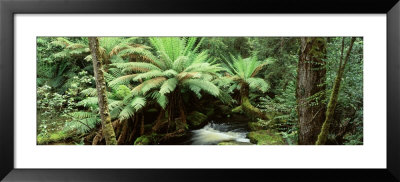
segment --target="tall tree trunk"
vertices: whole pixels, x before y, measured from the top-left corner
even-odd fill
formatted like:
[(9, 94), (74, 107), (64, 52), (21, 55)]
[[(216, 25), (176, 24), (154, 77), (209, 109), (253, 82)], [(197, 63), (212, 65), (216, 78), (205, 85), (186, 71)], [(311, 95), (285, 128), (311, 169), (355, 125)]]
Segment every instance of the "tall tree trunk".
[(316, 141), (325, 117), (325, 106), (322, 102), (323, 98), (316, 99), (312, 99), (312, 96), (317, 96), (316, 94), (320, 93), (325, 90), (324, 82), (325, 82), (326, 71), (324, 59), (326, 58), (326, 42), (325, 38), (301, 38), (301, 47), (297, 73), (297, 83), (296, 90), (297, 108), (299, 123), (299, 139), (298, 143), (302, 145), (314, 145)]
[(344, 39), (343, 37), (342, 44), (341, 55), (339, 64), (339, 68), (337, 72), (337, 76), (334, 83), (333, 88), (328, 105), (326, 113), (326, 117), (324, 123), (323, 123), (321, 131), (316, 142), (316, 145), (323, 145), (326, 143), (330, 125), (331, 125), (334, 112), (336, 106), (339, 93), (340, 87), (341, 82), (345, 68), (346, 65), (350, 56), (350, 53), (352, 49), (355, 40), (354, 36), (351, 40), (349, 49), (347, 51), (346, 56), (344, 60), (344, 63), (342, 65), (344, 46)]
[(240, 91), (241, 99), (241, 107), (242, 109), (245, 113), (246, 114), (252, 117), (257, 117), (264, 120), (268, 120), (268, 117), (260, 110), (252, 105), (249, 98), (249, 85), (245, 84), (247, 83), (243, 83), (242, 82)]
[(108, 102), (106, 92), (106, 86), (101, 61), (102, 57), (100, 55), (98, 38), (96, 37), (89, 37), (89, 45), (91, 52), (93, 64), (94, 73), (96, 81), (96, 85), (98, 98), (98, 103), (100, 112), (102, 127), (102, 132), (106, 142), (106, 145), (115, 145), (118, 143), (117, 142), (114, 130), (112, 126), (111, 119), (108, 107)]

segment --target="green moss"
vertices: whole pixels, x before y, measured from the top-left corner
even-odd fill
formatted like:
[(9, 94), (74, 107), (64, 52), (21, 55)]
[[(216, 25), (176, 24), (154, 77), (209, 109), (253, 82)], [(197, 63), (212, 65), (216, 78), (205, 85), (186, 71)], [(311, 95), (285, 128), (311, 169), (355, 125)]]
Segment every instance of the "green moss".
[(130, 91), (130, 90), (127, 86), (123, 85), (119, 85), (115, 91), (115, 92), (114, 96), (118, 98), (118, 99), (122, 99), (126, 96), (129, 95)]
[(243, 106), (238, 106), (232, 109), (233, 114), (234, 113), (242, 113), (243, 112), (242, 107)]
[(135, 140), (134, 145), (147, 145), (151, 144), (151, 140), (149, 136), (144, 135), (139, 137)]
[(256, 122), (249, 122), (248, 125), (250, 130), (253, 131), (261, 130), (265, 130), (270, 128), (269, 122), (265, 121), (260, 121)]
[(42, 145), (52, 143), (63, 141), (73, 137), (71, 135), (66, 133), (62, 131), (59, 132), (53, 133), (49, 135), (38, 135), (37, 138), (37, 143), (38, 145)]
[(247, 96), (243, 96), (242, 94), (242, 100), (241, 98), (242, 104), (241, 102), (242, 109), (247, 116), (253, 119), (258, 118), (265, 120), (266, 120), (270, 119), (260, 110), (252, 105), (250, 102), (249, 98)]
[(244, 142), (230, 141), (224, 141), (226, 142), (221, 142), (217, 144), (219, 145), (252, 145), (249, 143)]
[(274, 130), (261, 130), (257, 131), (249, 132), (248, 137), (252, 143), (254, 143), (258, 145), (284, 145), (286, 144), (282, 136)]
[(202, 127), (206, 124), (207, 116), (202, 113), (201, 113), (197, 111), (192, 111), (187, 117), (187, 122), (189, 126), (190, 129), (197, 129)]

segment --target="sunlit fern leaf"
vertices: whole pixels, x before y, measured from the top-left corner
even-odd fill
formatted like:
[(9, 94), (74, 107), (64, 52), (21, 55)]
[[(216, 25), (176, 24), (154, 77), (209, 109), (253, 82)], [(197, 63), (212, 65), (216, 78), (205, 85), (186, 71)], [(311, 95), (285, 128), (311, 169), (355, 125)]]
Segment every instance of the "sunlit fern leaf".
[(119, 77), (124, 76), (124, 75), (121, 70), (122, 69), (114, 68), (109, 68), (108, 71), (108, 73), (112, 75), (114, 78), (118, 78)]
[(199, 72), (182, 72), (180, 73), (176, 76), (180, 81), (186, 80), (184, 79), (200, 78), (202, 74)]
[(208, 51), (204, 51), (196, 55), (196, 58), (195, 56), (192, 62), (192, 64), (195, 63), (203, 63), (208, 61), (209, 56), (207, 52)]
[(149, 51), (145, 49), (141, 48), (133, 47), (129, 47), (131, 48), (127, 48), (118, 53), (118, 57), (119, 56), (123, 58), (128, 57), (133, 57), (140, 58), (140, 60), (151, 63), (155, 65), (160, 68), (164, 67), (163, 66), (162, 62), (161, 62)]
[(220, 66), (217, 64), (212, 65), (208, 63), (195, 63), (191, 65), (184, 70), (186, 72), (201, 72), (214, 73), (222, 70)]
[(162, 51), (158, 51), (159, 55), (160, 53), (160, 58), (163, 63), (164, 63), (165, 67), (165, 69), (172, 69), (174, 60), (173, 60), (168, 56), (166, 52)]
[(71, 44), (73, 43), (68, 40), (64, 38), (60, 37), (59, 36), (56, 40), (51, 42), (51, 44), (57, 46), (66, 47)]
[(125, 60), (118, 56), (113, 56), (110, 58), (110, 62), (113, 63), (124, 63), (125, 61)]
[(90, 54), (88, 55), (83, 59), (86, 60), (87, 62), (91, 62), (92, 60), (92, 55)]
[(82, 94), (80, 95), (86, 96), (93, 97), (97, 96), (97, 92), (96, 88), (88, 88), (84, 90), (83, 89), (80, 93)]
[(177, 75), (178, 74), (175, 70), (171, 69), (167, 70), (163, 72), (164, 76), (169, 77), (173, 77)]
[(146, 99), (143, 97), (138, 96), (134, 97), (134, 98), (130, 104), (130, 106), (134, 108), (135, 110), (136, 111), (137, 111), (144, 107), (146, 103)]
[(158, 104), (164, 109), (165, 109), (167, 104), (168, 104), (168, 99), (165, 95), (161, 94), (159, 94), (159, 95), (156, 99)]
[(188, 86), (190, 90), (194, 93), (195, 93), (195, 94), (199, 100), (200, 99), (201, 99), (202, 96), (200, 92), (201, 92), (201, 88), (195, 85), (192, 85)]
[(265, 66), (274, 62), (272, 58), (267, 58), (269, 59), (265, 60), (265, 62), (261, 64), (256, 67), (251, 75), (251, 77), (257, 76), (256, 75), (257, 73), (265, 67)]
[(130, 74), (132, 75), (127, 75), (119, 77), (109, 82), (109, 86), (112, 87), (119, 85), (126, 85), (130, 83), (136, 76), (136, 74)]
[(161, 71), (161, 69), (154, 65), (154, 64), (142, 62), (130, 62), (126, 63), (119, 63), (111, 64), (112, 66), (116, 66), (117, 68), (124, 69), (130, 69), (134, 71), (144, 72), (146, 71), (153, 70), (157, 70)]
[(204, 37), (202, 37), (199, 42), (193, 50), (193, 51), (191, 52), (196, 53), (202, 44), (202, 43), (204, 39)]
[(184, 68), (189, 59), (187, 59), (189, 58), (185, 56), (181, 56), (177, 58), (173, 63), (173, 69), (177, 71), (178, 72), (184, 71), (183, 70)]
[(269, 86), (266, 81), (260, 78), (249, 78), (247, 79), (246, 80), (246, 81), (249, 85), (251, 89), (255, 89), (259, 90), (264, 93), (265, 92), (268, 90)]
[(157, 77), (152, 79), (144, 81), (144, 82), (137, 86), (133, 89), (132, 90), (133, 94), (136, 95), (141, 94), (145, 95), (146, 92), (152, 89), (158, 88), (166, 79), (165, 77)]
[(234, 83), (232, 79), (228, 77), (222, 77), (222, 76), (212, 81), (213, 83), (222, 88), (228, 88)]
[(134, 116), (134, 108), (130, 105), (126, 105), (119, 114), (118, 118), (121, 120), (125, 120), (130, 118)]
[(87, 46), (79, 43), (71, 43), (73, 44), (70, 44), (65, 48), (73, 50), (84, 48)]
[(212, 83), (208, 81), (196, 79), (188, 79), (183, 82), (183, 83), (188, 86), (191, 90), (193, 90), (192, 87), (198, 87), (202, 90), (214, 96), (218, 96), (220, 92), (219, 88)]
[(112, 120), (116, 119), (118, 118), (120, 113), (124, 107), (124, 105), (116, 107), (115, 107), (112, 109), (110, 109), (110, 115)]
[(186, 39), (185, 38), (185, 42), (186, 44), (184, 46), (185, 48), (182, 55), (188, 55), (190, 51), (191, 51), (194, 46), (195, 43), (197, 39), (196, 37), (190, 37)]
[(69, 115), (72, 116), (73, 119), (70, 121), (65, 123), (64, 128), (64, 130), (71, 131), (75, 131), (79, 133), (80, 134), (84, 134), (90, 131), (94, 128), (96, 127), (96, 125), (100, 123), (100, 119), (98, 115), (97, 115), (92, 112), (85, 112), (82, 111), (78, 112), (74, 112)]
[(103, 72), (103, 73), (106, 83), (110, 82), (115, 79), (115, 77), (107, 72)]
[(160, 94), (164, 95), (173, 91), (176, 87), (178, 83), (178, 80), (175, 78), (171, 78), (167, 80), (162, 84), (162, 86), (160, 88)]
[(108, 99), (109, 103), (108, 101), (108, 106), (109, 110), (112, 110), (116, 108), (121, 107), (125, 104), (124, 103), (122, 100), (116, 100)]
[(166, 79), (165, 77), (158, 77), (154, 78), (150, 80), (148, 80), (144, 82), (145, 84), (142, 88), (141, 90), (143, 94), (147, 94), (145, 93), (153, 89), (155, 89), (161, 86), (162, 84)]
[(98, 104), (98, 98), (96, 97), (89, 97), (77, 103), (78, 106), (84, 106), (86, 107), (96, 105)]
[(91, 112), (79, 111), (77, 112), (73, 112), (69, 114), (73, 117), (73, 118), (78, 119), (90, 118), (96, 116), (96, 115)]
[(151, 79), (157, 77), (164, 76), (163, 72), (162, 72), (159, 70), (153, 70), (143, 73), (137, 74), (135, 78), (133, 79), (134, 81), (145, 80)]

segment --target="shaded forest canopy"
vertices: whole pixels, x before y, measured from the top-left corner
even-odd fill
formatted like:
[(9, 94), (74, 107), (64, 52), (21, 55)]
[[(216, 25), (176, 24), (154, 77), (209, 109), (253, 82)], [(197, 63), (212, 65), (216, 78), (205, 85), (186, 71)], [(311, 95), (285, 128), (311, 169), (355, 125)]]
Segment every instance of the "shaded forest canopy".
[(271, 145), (363, 145), (363, 38), (345, 37), (88, 37), (37, 37), (37, 144), (42, 145), (115, 145), (196, 144), (240, 145), (248, 144)]

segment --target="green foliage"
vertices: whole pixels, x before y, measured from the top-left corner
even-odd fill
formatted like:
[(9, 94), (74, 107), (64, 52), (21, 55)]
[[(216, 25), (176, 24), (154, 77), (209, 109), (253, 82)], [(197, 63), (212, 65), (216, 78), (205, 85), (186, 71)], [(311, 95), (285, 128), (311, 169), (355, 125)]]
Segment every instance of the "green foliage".
[[(139, 113), (167, 111), (162, 117), (169, 117), (173, 120), (180, 116), (181, 105), (185, 113), (192, 113), (196, 108), (209, 107), (214, 110), (214, 103), (222, 104), (228, 108), (229, 112), (233, 109), (236, 115), (243, 114), (247, 109), (240, 106), (235, 108), (228, 107), (235, 103), (242, 104), (240, 88), (249, 88), (245, 101), (268, 116), (269, 120), (261, 120), (248, 124), (257, 130), (273, 128), (285, 144), (296, 144), (298, 135), (296, 89), (297, 66), (300, 48), (299, 38), (293, 37), (144, 37), (101, 37), (99, 41), (107, 87), (108, 105), (112, 120), (126, 121)], [(63, 133), (85, 136), (98, 130), (100, 122), (97, 93), (93, 76), (92, 58), (88, 46), (88, 39), (80, 37), (37, 37), (37, 101), (38, 121), (37, 125), (38, 143), (42, 144), (58, 142), (66, 139)], [(338, 144), (359, 145), (363, 143), (363, 38), (357, 38), (352, 53), (344, 74), (335, 113), (333, 126), (329, 133), (330, 144)], [(326, 68), (326, 82), (323, 84), (327, 89), (307, 99), (311, 105), (317, 103), (321, 100), (326, 104), (335, 78), (341, 46), (341, 38), (327, 38), (327, 55), (324, 61)], [(138, 139), (136, 144), (158, 143), (150, 136)], [(149, 125), (154, 122), (154, 118), (148, 119), (146, 114), (145, 124)], [(217, 114), (212, 112), (208, 118)], [(189, 125), (190, 116), (186, 117)]]
[[(158, 38), (160, 37), (148, 38), (156, 51), (158, 56), (154, 56), (146, 47), (137, 47), (129, 52), (134, 56), (139, 58), (137, 62), (117, 63), (111, 65), (123, 71), (126, 75), (117, 78), (110, 82), (110, 85), (124, 84), (128, 84), (132, 82), (139, 82), (139, 84), (132, 89), (132, 94), (138, 96), (142, 96), (156, 101), (162, 108), (166, 107), (172, 93), (178, 88), (184, 93), (186, 87), (200, 97), (202, 91), (214, 96), (219, 96), (219, 88), (214, 85), (211, 81), (222, 68), (217, 65), (209, 63), (208, 56), (205, 51), (198, 53), (196, 52), (201, 44), (202, 39), (198, 41), (195, 37), (188, 38), (168, 37)], [(141, 102), (140, 106), (143, 107), (145, 104)]]

